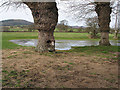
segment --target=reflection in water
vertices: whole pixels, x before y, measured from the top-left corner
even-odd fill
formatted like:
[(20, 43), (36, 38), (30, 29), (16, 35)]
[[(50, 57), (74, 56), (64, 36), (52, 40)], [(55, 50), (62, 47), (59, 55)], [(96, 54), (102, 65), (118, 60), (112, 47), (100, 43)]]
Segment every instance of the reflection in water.
[[(56, 40), (55, 47), (55, 49), (60, 50), (67, 50), (71, 49), (72, 46), (88, 46), (95, 45), (93, 46), (99, 45), (99, 41), (91, 40)], [(22, 40), (10, 40), (10, 41), (15, 43), (19, 45), (26, 46), (36, 46), (37, 45), (37, 41), (39, 40), (35, 39), (24, 39)], [(120, 46), (120, 40), (110, 40), (111, 45), (118, 46)]]

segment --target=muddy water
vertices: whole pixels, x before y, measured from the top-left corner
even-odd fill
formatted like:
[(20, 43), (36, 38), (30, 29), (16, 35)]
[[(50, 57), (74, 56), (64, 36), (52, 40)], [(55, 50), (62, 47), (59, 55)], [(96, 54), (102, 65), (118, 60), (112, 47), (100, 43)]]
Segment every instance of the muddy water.
[[(56, 40), (55, 47), (55, 49), (60, 50), (67, 50), (71, 49), (72, 46), (89, 46), (94, 45), (96, 45), (94, 46), (99, 45), (99, 41), (91, 40)], [(37, 44), (37, 39), (24, 39), (20, 40), (10, 40), (10, 41), (19, 45), (26, 46), (36, 46)], [(120, 40), (110, 40), (111, 45), (118, 46), (120, 46)]]

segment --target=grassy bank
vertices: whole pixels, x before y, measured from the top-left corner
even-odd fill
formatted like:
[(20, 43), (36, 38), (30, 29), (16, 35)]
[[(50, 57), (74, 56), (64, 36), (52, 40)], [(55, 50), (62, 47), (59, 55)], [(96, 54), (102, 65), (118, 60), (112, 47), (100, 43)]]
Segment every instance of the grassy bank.
[[(3, 32), (2, 35), (2, 48), (5, 49), (14, 49), (12, 48), (20, 47), (20, 46), (15, 44), (11, 42), (9, 42), (9, 40), (20, 39), (37, 39), (38, 35), (38, 33), (36, 32)], [(55, 35), (55, 39), (58, 40), (92, 40), (88, 38), (88, 35), (90, 34), (86, 33), (67, 33), (59, 32), (55, 32), (54, 35)], [(110, 35), (110, 39), (112, 39), (113, 35)], [(99, 40), (97, 39), (91, 39), (94, 40)]]
[(91, 47), (76, 47), (70, 50), (66, 51), (58, 51), (55, 53), (50, 53), (52, 52), (46, 53), (41, 53), (35, 52), (33, 48), (29, 47), (25, 48), (13, 49), (6, 50), (8, 49), (3, 49), (2, 62), (3, 63), (2, 68), (2, 84), (4, 88), (38, 88), (36, 87), (43, 88), (118, 88), (118, 65), (117, 61), (118, 59), (117, 54), (118, 56), (117, 50), (117, 46), (104, 47), (96, 46), (98, 47), (93, 46)]
[(28, 32), (3, 32), (2, 35), (2, 49), (13, 49), (17, 47), (21, 47), (20, 46), (11, 42), (9, 42), (9, 40), (20, 39), (37, 39), (37, 32), (32, 33)]
[[(118, 56), (118, 47), (116, 46), (92, 46), (78, 47), (74, 47), (70, 50), (66, 51), (62, 51), (58, 50), (55, 52), (41, 53), (35, 52), (33, 47), (23, 47), (15, 44), (11, 42), (9, 42), (9, 40), (20, 39), (37, 39), (38, 33), (36, 32), (4, 32), (2, 36), (2, 43), (3, 47), (2, 54), (2, 84), (4, 88), (38, 88), (36, 87), (43, 88), (118, 88), (118, 76), (118, 64), (117, 62), (119, 57)], [(90, 40), (87, 33), (55, 33), (55, 39), (61, 39), (80, 40)], [(111, 40), (112, 39), (112, 35), (110, 35)]]

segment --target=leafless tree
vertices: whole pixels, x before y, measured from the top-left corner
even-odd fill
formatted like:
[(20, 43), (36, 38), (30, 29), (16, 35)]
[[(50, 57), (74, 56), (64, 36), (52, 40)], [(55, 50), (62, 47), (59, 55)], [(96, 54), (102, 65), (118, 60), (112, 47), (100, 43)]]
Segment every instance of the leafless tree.
[(61, 23), (60, 24), (64, 25), (68, 25), (68, 21), (67, 20), (63, 20), (59, 22)]
[(113, 10), (113, 14), (115, 10), (117, 5), (114, 5), (114, 2), (96, 2), (92, 0), (89, 0), (85, 1), (87, 0), (82, 0), (82, 2), (76, 2), (78, 3), (74, 2), (69, 2), (69, 7), (67, 8), (71, 8), (69, 12), (71, 12), (74, 16), (75, 18), (81, 21), (81, 19), (85, 19), (91, 17), (97, 16), (98, 18), (99, 23), (98, 21), (98, 23), (100, 28), (101, 34), (101, 39), (99, 43), (101, 45), (106, 46), (110, 45), (109, 39), (109, 35), (110, 27), (109, 27), (111, 19), (110, 21), (110, 15), (112, 12)]
[(109, 46), (110, 44), (109, 39), (109, 35), (110, 27), (109, 27), (111, 19), (110, 20), (110, 15), (112, 11), (112, 8), (110, 6), (110, 2), (96, 2), (96, 5), (95, 10), (98, 16), (100, 30), (101, 32), (101, 39), (99, 43), (100, 45)]
[(120, 4), (119, 6), (120, 2), (120, 0), (117, 4), (117, 5), (116, 9), (114, 13), (115, 17), (115, 28), (114, 39), (118, 39), (118, 34), (119, 32), (118, 25), (119, 27), (118, 23), (120, 10)]
[(94, 18), (89, 18), (86, 20), (86, 24), (88, 27), (90, 34), (90, 38), (97, 38), (98, 28), (99, 28), (98, 23), (98, 18), (96, 17), (92, 17)]

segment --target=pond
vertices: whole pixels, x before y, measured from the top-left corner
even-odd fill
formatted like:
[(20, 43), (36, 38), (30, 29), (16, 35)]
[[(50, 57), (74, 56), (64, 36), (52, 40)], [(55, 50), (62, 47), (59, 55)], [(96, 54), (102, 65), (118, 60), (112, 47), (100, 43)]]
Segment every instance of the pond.
[[(55, 43), (55, 49), (60, 50), (69, 50), (72, 48), (70, 47), (77, 46), (90, 46), (94, 45), (95, 46), (99, 45), (99, 41), (91, 40), (56, 40)], [(26, 46), (36, 46), (37, 45), (37, 41), (39, 40), (36, 39), (24, 39), (20, 40), (10, 40), (10, 41), (19, 45)], [(118, 46), (120, 46), (120, 40), (110, 40), (111, 45)]]

